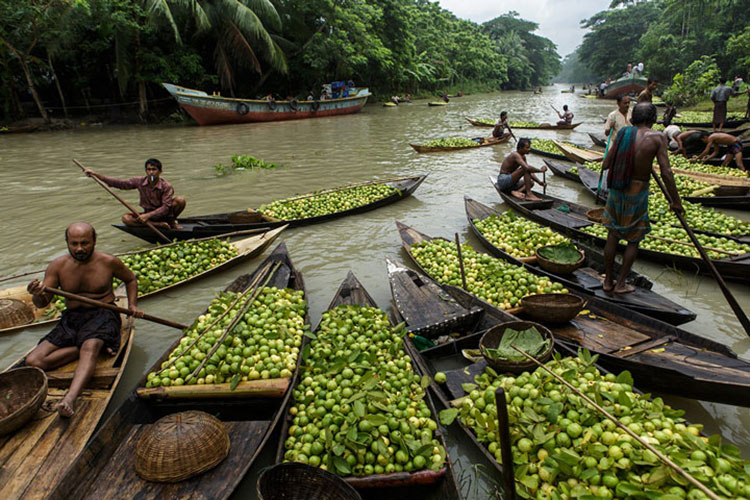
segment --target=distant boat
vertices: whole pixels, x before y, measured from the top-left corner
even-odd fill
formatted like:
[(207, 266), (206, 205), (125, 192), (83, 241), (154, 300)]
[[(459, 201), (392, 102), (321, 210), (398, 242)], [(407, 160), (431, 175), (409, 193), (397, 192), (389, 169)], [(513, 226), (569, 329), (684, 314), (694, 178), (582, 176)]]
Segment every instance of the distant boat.
[(639, 76), (628, 75), (611, 82), (605, 89), (602, 97), (609, 99), (615, 99), (619, 96), (640, 92), (646, 88), (647, 78)]
[(200, 125), (208, 125), (289, 120), (331, 116), (355, 113), (361, 110), (371, 95), (368, 88), (350, 87), (343, 94), (349, 94), (345, 97), (322, 100), (288, 100), (272, 101), (253, 99), (231, 98), (215, 95), (209, 95), (205, 92), (163, 82), (164, 87), (191, 116)]

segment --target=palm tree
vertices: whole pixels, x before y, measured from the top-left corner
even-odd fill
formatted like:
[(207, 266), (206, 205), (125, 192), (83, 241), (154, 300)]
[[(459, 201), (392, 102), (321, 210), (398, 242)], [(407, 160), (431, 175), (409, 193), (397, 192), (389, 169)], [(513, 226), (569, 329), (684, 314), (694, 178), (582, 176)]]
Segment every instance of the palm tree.
[(278, 32), (281, 28), (281, 20), (271, 0), (145, 0), (145, 7), (151, 20), (165, 20), (172, 30), (177, 42), (181, 41), (178, 19), (186, 19), (194, 28), (194, 36), (205, 38), (214, 44), (213, 51), (214, 63), (222, 85), (233, 95), (234, 83), (239, 70), (249, 68), (262, 75), (261, 59), (274, 69), (283, 73), (287, 71), (286, 57), (277, 42), (277, 38), (268, 32), (266, 25)]

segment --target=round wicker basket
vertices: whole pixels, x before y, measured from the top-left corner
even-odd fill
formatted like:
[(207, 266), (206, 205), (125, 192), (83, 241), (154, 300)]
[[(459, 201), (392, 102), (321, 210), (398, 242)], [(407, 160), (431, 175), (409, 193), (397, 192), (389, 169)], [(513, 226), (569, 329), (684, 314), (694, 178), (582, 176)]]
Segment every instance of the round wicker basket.
[(230, 447), (229, 437), (222, 422), (210, 414), (200, 411), (186, 411), (165, 416), (145, 429), (137, 440), (135, 466), (137, 474), (146, 481), (161, 482), (179, 482), (211, 469), (220, 463), (228, 455)]
[[(538, 323), (523, 321), (514, 321), (500, 324), (488, 329), (483, 335), (480, 340), (480, 347), (489, 348), (497, 348), (506, 329), (520, 330), (524, 330), (535, 327), (542, 336), (551, 340), (549, 348), (543, 353), (536, 357), (537, 361), (544, 363), (551, 357), (554, 345), (554, 338), (550, 330)], [(483, 356), (488, 365), (497, 370), (503, 372), (521, 373), (527, 371), (535, 369), (537, 365), (532, 360), (518, 361), (509, 361), (490, 358), (482, 353)]]
[(562, 263), (550, 260), (542, 256), (539, 252), (542, 248), (548, 248), (546, 247), (541, 247), (536, 249), (535, 254), (536, 254), (537, 262), (542, 268), (549, 272), (556, 274), (569, 274), (573, 272), (581, 266), (585, 259), (585, 253), (582, 249), (577, 249), (581, 257), (575, 263)]
[(598, 223), (601, 223), (604, 211), (604, 208), (594, 208), (589, 210), (585, 213), (588, 219)]
[(525, 314), (532, 318), (533, 320), (545, 323), (564, 323), (570, 321), (580, 312), (584, 305), (584, 300), (579, 296), (568, 294), (539, 294), (527, 296), (521, 299), (521, 305)]
[(275, 465), (264, 470), (259, 477), (257, 483), (257, 492), (259, 500), (361, 500), (359, 493), (351, 486), (335, 475), (319, 468), (300, 463), (290, 462)]
[(11, 298), (2, 298), (0, 301), (0, 329), (8, 328), (28, 324), (34, 321), (35, 317), (33, 311), (30, 306), (23, 301)]
[(48, 388), (47, 376), (41, 369), (34, 367), (24, 367), (12, 370), (0, 374), (0, 436), (10, 433), (19, 428), (34, 416), (46, 399)]

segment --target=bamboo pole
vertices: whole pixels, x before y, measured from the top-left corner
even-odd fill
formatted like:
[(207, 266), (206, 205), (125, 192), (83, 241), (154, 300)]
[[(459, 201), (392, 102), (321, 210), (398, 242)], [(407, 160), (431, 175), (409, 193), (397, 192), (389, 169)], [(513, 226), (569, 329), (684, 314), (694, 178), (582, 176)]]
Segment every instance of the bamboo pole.
[[(730, 291), (717, 269), (702, 247), (681, 213), (675, 211), (675, 214), (697, 250), (716, 280), (724, 296), (748, 336), (750, 336), (750, 321), (735, 298)], [(660, 177), (656, 173), (652, 171), (652, 175), (670, 205), (672, 200)]]
[(462, 252), (461, 250), (459, 237), (458, 233), (455, 233), (455, 241), (458, 253), (458, 257), (461, 277), (464, 290), (467, 290), (467, 285), (464, 266), (462, 256)]
[[(119, 201), (134, 214), (138, 214), (138, 211), (122, 198), (111, 190), (105, 183), (95, 176), (91, 177), (103, 188)], [(171, 240), (158, 230), (150, 221), (146, 221), (145, 224), (148, 227), (160, 237), (164, 241), (171, 244)], [(84, 171), (87, 169), (76, 159), (71, 160), (77, 165)]]
[[(44, 292), (45, 292), (64, 297), (67, 299), (78, 301), (90, 305), (107, 309), (130, 316), (134, 314), (128, 309), (120, 307), (100, 301), (58, 289), (48, 287), (44, 286)], [(182, 330), (189, 328), (188, 326), (144, 313), (144, 315), (138, 318), (142, 319)]]
[(139, 388), (135, 391), (141, 399), (175, 399), (188, 398), (193, 399), (216, 398), (245, 398), (256, 397), (279, 398), (283, 397), (290, 383), (290, 378), (275, 378), (277, 379), (254, 380), (239, 382), (233, 390), (230, 389), (230, 383), (216, 384), (191, 385), (145, 388)]
[(654, 454), (663, 462), (681, 475), (687, 480), (713, 500), (721, 500), (718, 496), (710, 490), (686, 471), (676, 464), (668, 457), (644, 440), (615, 417), (565, 380), (536, 359), (514, 345), (511, 347), (536, 364), (570, 389), (577, 395), (583, 399), (598, 411), (614, 422), (619, 427), (634, 439)]
[(516, 500), (516, 495), (514, 470), (509, 428), (509, 422), (505, 392), (502, 387), (498, 387), (495, 392), (498, 423), (498, 436), (501, 453), (503, 472), (503, 500)]

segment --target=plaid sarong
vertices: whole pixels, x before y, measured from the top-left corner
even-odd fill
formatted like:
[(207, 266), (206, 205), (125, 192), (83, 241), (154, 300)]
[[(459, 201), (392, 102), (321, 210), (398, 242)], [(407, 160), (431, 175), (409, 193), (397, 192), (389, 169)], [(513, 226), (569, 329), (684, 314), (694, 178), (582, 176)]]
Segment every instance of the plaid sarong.
[(638, 243), (651, 231), (651, 227), (648, 215), (648, 190), (633, 195), (627, 194), (620, 190), (610, 189), (604, 213), (602, 217), (602, 222), (608, 229), (617, 233), (618, 237), (632, 243)]
[(610, 150), (608, 154), (614, 154), (614, 160), (610, 166), (606, 184), (612, 189), (617, 189), (624, 190), (629, 186), (634, 166), (635, 150), (635, 146), (637, 134), (637, 127), (632, 126), (622, 128), (618, 131), (614, 147)]

